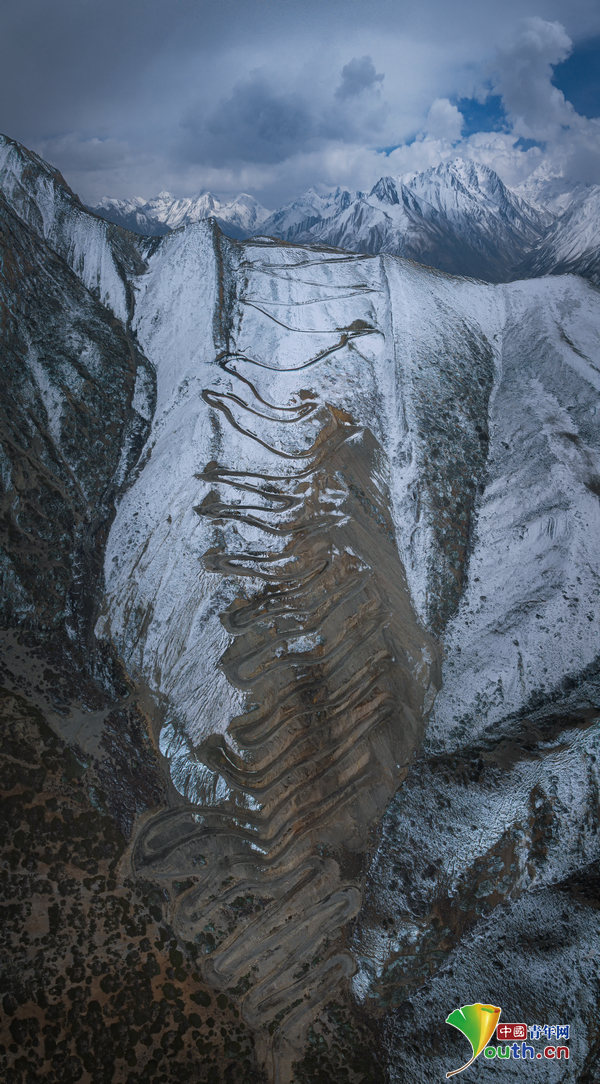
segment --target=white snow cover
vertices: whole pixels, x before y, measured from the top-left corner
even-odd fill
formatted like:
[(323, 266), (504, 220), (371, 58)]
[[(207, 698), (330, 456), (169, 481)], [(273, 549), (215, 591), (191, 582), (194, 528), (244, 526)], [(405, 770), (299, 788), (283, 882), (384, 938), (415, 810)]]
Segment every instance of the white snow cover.
[(159, 223), (171, 230), (213, 217), (223, 224), (233, 226), (242, 234), (247, 235), (257, 231), (263, 221), (271, 214), (253, 197), (245, 193), (238, 194), (233, 200), (223, 202), (206, 190), (193, 197), (178, 198), (165, 191), (148, 201), (141, 197), (126, 199), (104, 198), (92, 209), (99, 214), (109, 216), (115, 213), (124, 218), (133, 217), (141, 233), (152, 229), (153, 224)]
[(4, 136), (0, 136), (0, 188), (18, 214), (66, 260), (84, 284), (90, 290), (126, 324), (128, 316), (126, 287), (115, 261), (114, 251), (107, 237), (108, 223), (87, 213), (75, 197), (69, 194), (59, 176), (42, 159)]
[(111, 530), (106, 553), (107, 621), (100, 620), (99, 632), (110, 633), (122, 649), (133, 671), (144, 677), (158, 696), (165, 696), (177, 715), (188, 720), (190, 737), (195, 741), (204, 730), (223, 729), (238, 705), (237, 695), (215, 666), (228, 641), (219, 621), (219, 613), (231, 598), (231, 592), (202, 568), (201, 559), (209, 544), (207, 526), (192, 509), (208, 488), (193, 477), (208, 463), (213, 435), (210, 413), (200, 395), (214, 376), (215, 364), (212, 318), (216, 302), (216, 269), (211, 229), (202, 223), (166, 237), (137, 287), (136, 330), (145, 355), (158, 361), (158, 398), (146, 465), (134, 485), (125, 494)]
[(514, 188), (513, 192), (529, 203), (544, 208), (556, 214), (560, 214), (567, 209), (573, 200), (589, 192), (594, 186), (588, 183), (573, 181), (563, 176), (553, 173), (547, 163), (538, 167), (529, 177)]
[(494, 288), (503, 298), (505, 308), (500, 371), (490, 410), (490, 448), (487, 485), (479, 509), (467, 589), (458, 613), (447, 631), (443, 687), (436, 700), (428, 740), (448, 748), (522, 707), (534, 693), (549, 693), (568, 674), (578, 673), (598, 656), (600, 605), (600, 295), (594, 287), (574, 275), (552, 279), (526, 281)]
[[(255, 382), (263, 399), (280, 406), (295, 404), (302, 388), (349, 412), (358, 423), (371, 429), (384, 449), (380, 470), (391, 492), (396, 535), (415, 606), (425, 621), (428, 572), (437, 555), (430, 521), (418, 514), (413, 493), (420, 482), (420, 448), (428, 441), (417, 420), (422, 374), (464, 357), (466, 335), (474, 333), (490, 344), (497, 371), (490, 409), (490, 456), (485, 491), (479, 500), (467, 586), (460, 608), (447, 630), (444, 683), (433, 710), (428, 741), (435, 748), (448, 747), (526, 703), (534, 691), (553, 689), (564, 676), (586, 667), (597, 655), (600, 585), (598, 395), (600, 376), (600, 295), (590, 284), (573, 276), (494, 287), (446, 276), (393, 257), (374, 257), (249, 242), (239, 249), (238, 296), (230, 316), (237, 373)], [(191, 743), (226, 727), (243, 705), (216, 665), (229, 641), (218, 616), (241, 591), (253, 592), (254, 583), (204, 571), (202, 556), (213, 543), (213, 528), (193, 511), (211, 488), (196, 476), (212, 459), (235, 470), (281, 474), (281, 460), (231, 426), (200, 395), (204, 389), (239, 392), (239, 385), (217, 364), (213, 329), (219, 274), (210, 226), (200, 223), (163, 239), (137, 287), (135, 324), (142, 349), (157, 369), (158, 405), (142, 471), (120, 504), (106, 552), (106, 607), (98, 629), (111, 634), (130, 665), (164, 703), (166, 719), (186, 732)], [(274, 405), (273, 419), (257, 422), (262, 440), (291, 454), (308, 449), (317, 433), (310, 414), (300, 427), (284, 425)], [(273, 536), (240, 521), (222, 527), (228, 551), (278, 547)], [(340, 331), (358, 320), (371, 329), (340, 346)], [(176, 769), (191, 777), (190, 752), (180, 749), (185, 764)], [(232, 417), (248, 423), (231, 399)]]
[(591, 278), (598, 286), (600, 269), (600, 185), (586, 187), (572, 198), (567, 207), (539, 247), (532, 255), (527, 269), (534, 274), (552, 273), (556, 270), (564, 272), (573, 271)]

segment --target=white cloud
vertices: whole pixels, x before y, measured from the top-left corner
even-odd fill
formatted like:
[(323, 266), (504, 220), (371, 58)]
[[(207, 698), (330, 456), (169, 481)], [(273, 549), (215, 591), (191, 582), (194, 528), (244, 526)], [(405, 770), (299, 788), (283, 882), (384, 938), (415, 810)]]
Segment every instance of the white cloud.
[(431, 137), (454, 142), (460, 138), (464, 123), (464, 119), (457, 107), (450, 103), (447, 98), (436, 98), (430, 107), (425, 127), (426, 133)]
[[(523, 20), (518, 32), (508, 46), (499, 51), (495, 67), (494, 90), (502, 95), (511, 128), (511, 135), (545, 143), (541, 156), (547, 173), (588, 182), (600, 182), (600, 121), (580, 116), (558, 88), (552, 85), (553, 67), (568, 57), (572, 49), (572, 42), (561, 24), (536, 17)], [(519, 161), (513, 150), (513, 170)]]
[[(48, 157), (86, 201), (94, 202), (103, 195), (152, 195), (163, 187), (183, 196), (207, 187), (221, 195), (248, 189), (273, 208), (315, 183), (367, 189), (380, 175), (422, 169), (458, 155), (487, 162), (509, 183), (517, 183), (543, 161), (549, 170), (588, 180), (600, 180), (598, 122), (580, 117), (551, 81), (553, 67), (571, 50), (571, 37), (555, 17), (563, 11), (580, 37), (600, 32), (600, 8), (589, 0), (572, 0), (567, 13), (563, 0), (536, 0), (538, 15), (518, 23), (522, 0), (504, 0), (502, 5), (482, 5), (480, 0), (433, 1), (424, 7), (421, 0), (354, 0), (350, 19), (346, 0), (308, 0), (301, 8), (265, 0), (231, 0), (231, 27), (221, 0), (203, 0), (201, 20), (196, 5), (177, 5), (166, 33), (160, 0), (145, 0), (144, 49), (131, 50), (138, 24), (126, 18), (122, 35), (102, 34), (98, 41), (69, 14), (76, 0), (54, 0), (60, 24), (70, 27), (69, 54), (77, 55), (76, 84), (62, 52), (68, 48), (50, 25), (43, 34), (44, 0), (32, 0), (38, 7), (38, 22), (22, 21), (22, 48), (13, 63), (7, 53), (0, 78), (10, 89), (3, 99), (31, 112), (31, 127), (0, 120), (0, 127)], [(470, 95), (482, 101), (490, 87), (503, 98), (508, 116), (507, 131), (462, 137), (463, 119), (453, 101)], [(546, 144), (524, 150), (518, 137)], [(52, 31), (52, 50), (45, 40)]]
[(565, 100), (563, 93), (551, 83), (554, 66), (567, 58), (572, 49), (572, 43), (563, 26), (557, 22), (547, 22), (538, 17), (525, 19), (519, 32), (509, 46), (499, 51), (494, 89), (501, 94), (514, 131), (521, 137), (539, 140), (555, 139), (562, 126), (571, 126), (577, 116), (571, 104)]

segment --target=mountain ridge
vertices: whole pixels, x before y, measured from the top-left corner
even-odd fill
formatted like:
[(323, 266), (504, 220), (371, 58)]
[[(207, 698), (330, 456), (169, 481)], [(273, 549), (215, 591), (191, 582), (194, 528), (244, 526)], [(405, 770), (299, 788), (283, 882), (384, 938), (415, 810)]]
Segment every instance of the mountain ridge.
[(597, 186), (571, 184), (562, 178), (551, 178), (541, 170), (516, 187), (508, 187), (491, 167), (459, 158), (425, 170), (395, 177), (383, 175), (368, 192), (338, 187), (325, 192), (313, 187), (271, 214), (252, 197), (242, 193), (227, 203), (206, 192), (180, 200), (166, 191), (146, 202), (140, 197), (121, 201), (107, 197), (91, 210), (96, 214), (141, 235), (156, 236), (213, 216), (225, 234), (239, 240), (262, 234), (296, 244), (321, 244), (367, 254), (386, 253), (405, 257), (450, 273), (496, 282), (511, 281), (520, 277), (573, 272), (600, 284), (600, 205)]
[(505, 281), (536, 245), (542, 241), (553, 216), (532, 206), (505, 186), (496, 173), (487, 167), (459, 160), (402, 178), (382, 177), (368, 193), (335, 190), (329, 197), (306, 199), (314, 190), (277, 212), (262, 225), (262, 233), (300, 244), (317, 242), (368, 254), (385, 253), (402, 256), (447, 272), (492, 281)]
[[(600, 293), (577, 275), (495, 285), (447, 275), (402, 258), (266, 239), (231, 241), (211, 219), (148, 240), (83, 209), (55, 171), (14, 142), (0, 139), (1, 376), (3, 647), (6, 909), (1, 1068), (7, 1081), (36, 1084), (210, 1081), (285, 1084), (354, 1080), (429, 1083), (457, 1062), (442, 1024), (450, 1006), (473, 999), (473, 976), (504, 1005), (528, 1005), (528, 1019), (568, 1019), (577, 1043), (577, 1079), (597, 1080), (598, 970), (591, 947), (598, 943), (600, 623)], [(383, 183), (374, 196), (333, 193), (337, 214), (419, 215), (443, 236), (469, 182), (486, 223), (518, 206), (488, 175), (458, 173), (449, 189)]]
[(140, 197), (121, 200), (106, 196), (98, 204), (87, 209), (114, 223), (144, 236), (161, 236), (173, 230), (211, 217), (215, 219), (227, 234), (237, 239), (242, 239), (252, 233), (270, 214), (258, 201), (246, 193), (240, 193), (231, 201), (224, 203), (205, 189), (196, 196), (182, 198), (174, 197), (166, 190), (147, 201)]

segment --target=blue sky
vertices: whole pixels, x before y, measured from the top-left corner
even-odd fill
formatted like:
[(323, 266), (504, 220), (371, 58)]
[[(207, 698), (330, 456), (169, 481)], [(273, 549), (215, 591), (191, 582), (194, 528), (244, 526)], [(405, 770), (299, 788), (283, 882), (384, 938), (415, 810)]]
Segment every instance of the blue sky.
[(572, 104), (578, 113), (588, 118), (600, 117), (600, 35), (575, 45), (571, 54), (565, 61), (555, 67), (552, 81)]
[(502, 132), (508, 130), (509, 124), (502, 97), (490, 91), (488, 97), (482, 102), (474, 98), (463, 98), (453, 99), (453, 103), (460, 111), (464, 119), (462, 132), (463, 136), (469, 136), (477, 132)]
[[(574, 45), (569, 57), (554, 67), (551, 82), (573, 106), (577, 113), (588, 119), (600, 117), (600, 36)], [(463, 135), (469, 136), (477, 132), (498, 132), (510, 130), (510, 122), (501, 96), (493, 93), (490, 85), (490, 93), (483, 102), (473, 98), (451, 98), (452, 102), (458, 107), (464, 118)]]
[(315, 184), (367, 189), (381, 176), (423, 169), (461, 154), (493, 166), (508, 184), (517, 184), (536, 169), (589, 183), (600, 183), (600, 6), (596, 0), (505, 0), (501, 5), (482, 0), (268, 0), (23, 0), (4, 9), (0, 50), (0, 130), (32, 147), (61, 169), (71, 186), (89, 203), (108, 195), (149, 197), (164, 188), (183, 196), (208, 188), (221, 196), (247, 190), (272, 209)]

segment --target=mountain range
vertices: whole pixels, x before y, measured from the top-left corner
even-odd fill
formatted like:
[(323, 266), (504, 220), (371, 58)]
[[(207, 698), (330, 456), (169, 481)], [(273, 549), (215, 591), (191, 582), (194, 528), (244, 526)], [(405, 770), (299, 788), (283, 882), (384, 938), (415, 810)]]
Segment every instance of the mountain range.
[(140, 197), (122, 200), (106, 197), (92, 209), (98, 215), (135, 233), (148, 236), (161, 236), (177, 228), (213, 217), (227, 235), (237, 239), (242, 239), (257, 232), (262, 223), (268, 219), (270, 213), (251, 196), (243, 193), (228, 203), (220, 201), (209, 192), (202, 192), (197, 197), (177, 198), (164, 191), (154, 198), (146, 202)]
[[(430, 1084), (447, 1079), (465, 1059), (464, 1044), (445, 1023), (450, 1010), (481, 1000), (544, 1032), (531, 1042), (540, 1060), (559, 1023), (571, 1029), (570, 1060), (548, 1060), (554, 1082), (593, 1084), (600, 1079), (600, 408), (600, 292), (575, 273), (493, 284), (446, 273), (387, 252), (366, 253), (263, 236), (233, 240), (210, 218), (148, 238), (86, 210), (57, 170), (13, 140), (0, 136), (0, 583), (1, 974), (0, 1077), (10, 1084), (383, 1084)], [(489, 172), (460, 165), (401, 182), (383, 180), (369, 198), (313, 197), (288, 220), (300, 237), (311, 206), (336, 219), (357, 209), (434, 252), (458, 234), (468, 194), (476, 225), (462, 252), (466, 261), (493, 245), (496, 268), (518, 249), (516, 222), (540, 248), (552, 235), (546, 207), (504, 189)], [(580, 195), (554, 191), (575, 239), (588, 229)], [(494, 238), (493, 221), (502, 214), (506, 239)], [(490, 1078), (482, 1056), (470, 1079)], [(552, 258), (573, 258), (556, 241)]]
[(324, 193), (311, 189), (272, 214), (246, 193), (225, 204), (206, 191), (195, 198), (178, 199), (164, 192), (151, 201), (105, 199), (91, 210), (111, 221), (140, 234), (157, 235), (213, 216), (226, 234), (239, 240), (260, 234), (299, 244), (317, 244), (370, 254), (383, 253), (402, 256), (450, 273), (496, 282), (549, 274), (578, 273), (600, 285), (600, 185), (569, 184), (560, 178), (549, 178), (540, 170), (517, 188), (510, 189), (491, 168), (474, 162), (460, 159), (398, 178), (382, 177), (368, 193), (338, 188)]

